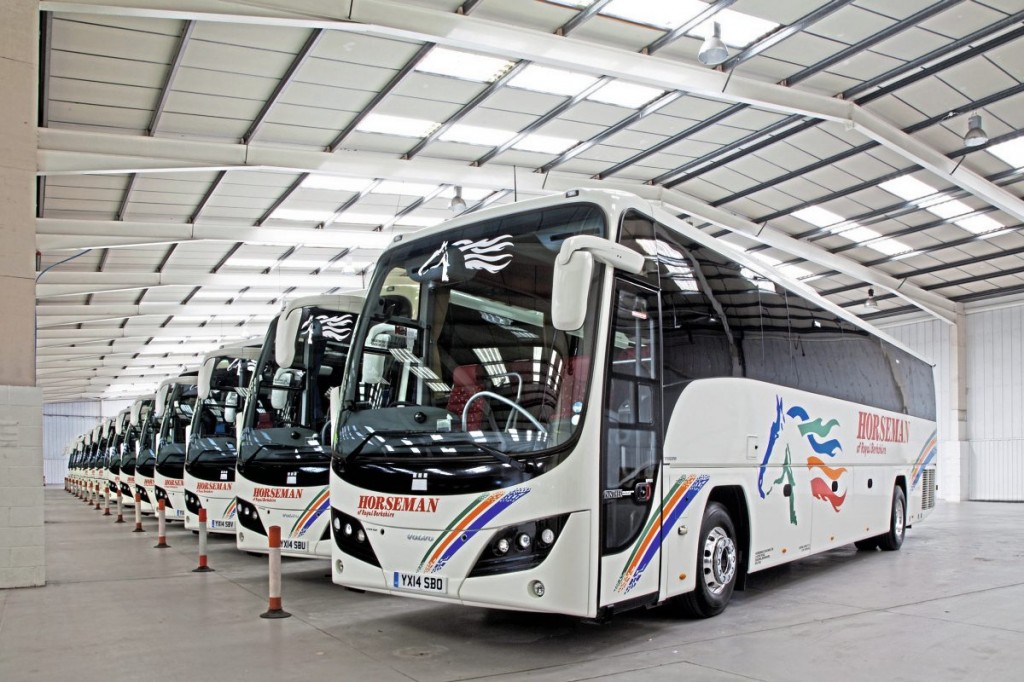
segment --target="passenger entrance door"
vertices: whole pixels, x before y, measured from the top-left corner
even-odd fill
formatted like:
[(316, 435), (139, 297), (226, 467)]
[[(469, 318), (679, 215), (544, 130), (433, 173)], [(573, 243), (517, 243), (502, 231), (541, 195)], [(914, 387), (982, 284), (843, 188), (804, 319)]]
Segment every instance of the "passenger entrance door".
[(660, 582), (660, 521), (661, 483), (657, 475), (661, 468), (658, 421), (661, 405), (658, 292), (618, 279), (614, 296), (612, 335), (605, 374), (604, 429), (601, 456), (600, 520), (601, 529), (599, 606), (603, 607), (657, 593)]

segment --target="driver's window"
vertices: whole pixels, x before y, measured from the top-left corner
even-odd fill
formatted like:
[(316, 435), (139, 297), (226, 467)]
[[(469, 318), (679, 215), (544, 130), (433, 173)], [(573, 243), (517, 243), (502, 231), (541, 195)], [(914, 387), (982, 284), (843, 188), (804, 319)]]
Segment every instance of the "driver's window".
[(658, 459), (656, 417), (659, 412), (659, 378), (656, 371), (658, 356), (656, 344), (659, 314), (657, 294), (620, 280), (615, 293), (614, 325), (609, 353), (605, 404), (606, 428), (602, 478), (603, 549), (607, 554), (621, 551), (632, 543), (648, 517), (653, 498), (650, 494), (655, 478)]

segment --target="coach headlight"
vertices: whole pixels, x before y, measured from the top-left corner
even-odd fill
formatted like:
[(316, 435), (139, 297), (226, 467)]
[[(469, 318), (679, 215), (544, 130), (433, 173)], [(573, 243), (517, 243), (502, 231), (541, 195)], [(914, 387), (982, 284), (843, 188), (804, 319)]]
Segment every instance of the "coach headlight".
[(541, 564), (547, 557), (562, 531), (569, 515), (565, 514), (526, 522), (500, 529), (494, 533), (487, 548), (481, 553), (468, 577), (487, 576), (531, 569)]
[(335, 545), (344, 553), (374, 566), (380, 567), (379, 561), (375, 554), (367, 533), (359, 520), (332, 507), (331, 512), (332, 517), (331, 526), (337, 532), (333, 534)]

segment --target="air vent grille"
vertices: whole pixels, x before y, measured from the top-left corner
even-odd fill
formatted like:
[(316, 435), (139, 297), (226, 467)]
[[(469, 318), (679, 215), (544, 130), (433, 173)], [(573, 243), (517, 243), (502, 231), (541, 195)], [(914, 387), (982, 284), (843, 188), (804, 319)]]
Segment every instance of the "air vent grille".
[(922, 510), (932, 509), (935, 505), (935, 468), (930, 468), (923, 471), (922, 480)]

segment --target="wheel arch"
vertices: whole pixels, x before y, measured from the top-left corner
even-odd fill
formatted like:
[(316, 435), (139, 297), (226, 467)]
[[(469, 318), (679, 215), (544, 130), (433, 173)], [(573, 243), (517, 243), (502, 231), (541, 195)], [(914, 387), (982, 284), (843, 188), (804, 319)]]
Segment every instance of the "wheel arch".
[(738, 562), (738, 572), (736, 584), (736, 589), (742, 591), (745, 587), (749, 554), (751, 526), (750, 528), (749, 510), (743, 488), (739, 485), (726, 485), (715, 487), (710, 491), (707, 502), (717, 502), (723, 505), (728, 512), (736, 530), (739, 553)]

